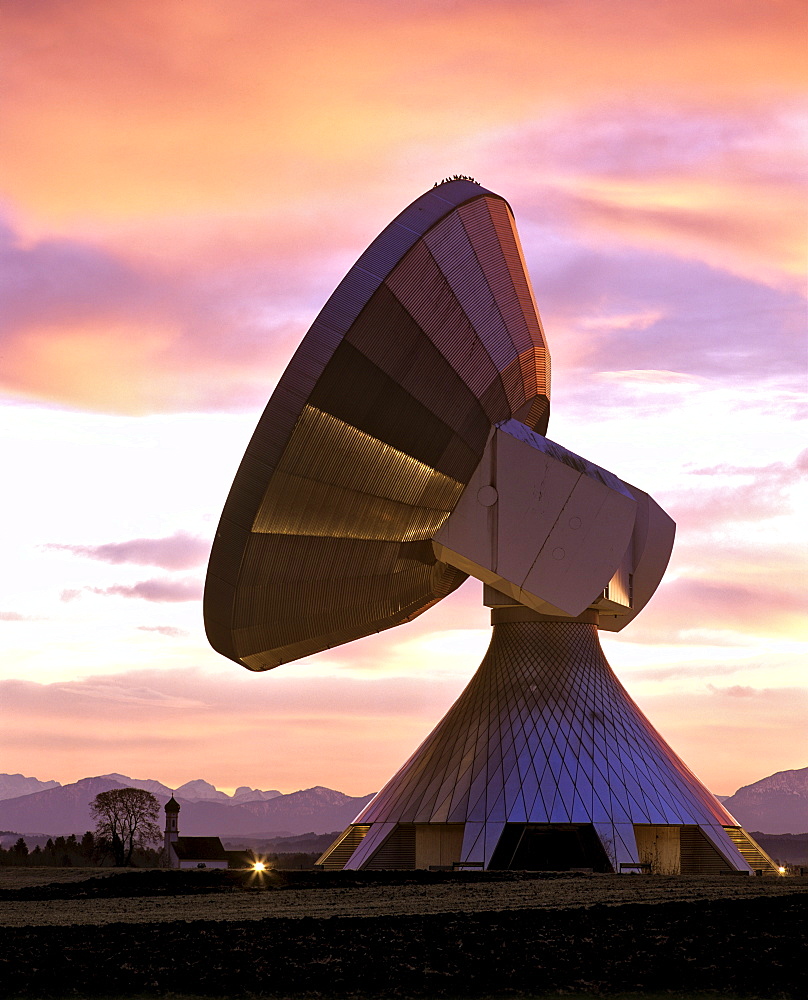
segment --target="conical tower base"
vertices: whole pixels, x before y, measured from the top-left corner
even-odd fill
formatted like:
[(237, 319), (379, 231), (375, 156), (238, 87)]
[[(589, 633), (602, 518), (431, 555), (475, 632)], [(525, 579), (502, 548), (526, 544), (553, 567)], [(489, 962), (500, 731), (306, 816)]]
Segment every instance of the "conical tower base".
[(317, 863), (329, 868), (408, 868), (440, 866), (487, 868), (642, 870), (667, 873), (732, 870), (776, 867), (660, 737), (615, 677), (599, 645), (595, 612), (586, 620), (551, 620), (521, 607), (494, 609), (492, 642), (475, 676), (437, 728)]

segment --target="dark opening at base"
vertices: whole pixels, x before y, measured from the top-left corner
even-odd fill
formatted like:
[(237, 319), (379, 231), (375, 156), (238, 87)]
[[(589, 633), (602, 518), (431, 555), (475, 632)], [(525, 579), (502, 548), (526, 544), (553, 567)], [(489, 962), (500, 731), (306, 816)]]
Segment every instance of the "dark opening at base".
[(613, 869), (592, 824), (563, 824), (545, 825), (523, 824), (506, 824), (489, 865), (489, 870), (509, 870), (562, 871), (574, 868), (590, 868), (598, 872), (609, 872)]

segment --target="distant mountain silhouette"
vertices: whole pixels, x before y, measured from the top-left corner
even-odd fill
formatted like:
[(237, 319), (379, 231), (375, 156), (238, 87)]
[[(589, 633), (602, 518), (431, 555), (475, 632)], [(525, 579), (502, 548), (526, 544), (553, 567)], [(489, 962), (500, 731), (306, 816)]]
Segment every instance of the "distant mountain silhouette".
[(31, 794), (48, 788), (59, 787), (61, 783), (55, 780), (43, 781), (33, 777), (27, 777), (20, 774), (0, 774), (0, 800)]
[[(152, 792), (163, 805), (172, 793), (181, 806), (180, 831), (183, 835), (264, 838), (329, 832), (346, 827), (373, 796), (353, 797), (319, 786), (289, 794), (240, 786), (231, 798), (203, 779), (192, 780), (174, 790), (155, 779), (134, 779), (116, 772), (64, 785), (18, 774), (0, 774), (0, 828), (52, 835), (80, 834), (93, 827), (89, 804), (99, 792), (113, 788), (138, 787)], [(780, 772), (738, 789), (733, 796), (721, 797), (725, 806), (746, 829), (773, 834), (802, 834), (808, 832), (808, 767)]]
[(771, 834), (798, 834), (808, 832), (808, 767), (800, 769), (781, 771), (741, 788), (722, 803), (747, 830), (756, 830)]
[(77, 782), (40, 791), (0, 802), (0, 825), (8, 825), (8, 829), (18, 829), (22, 832), (55, 835), (81, 834), (95, 826), (90, 813), (89, 804), (98, 793), (114, 788), (127, 787), (120, 782), (105, 777), (84, 778)]
[(98, 777), (120, 782), (126, 787), (136, 787), (149, 791), (157, 796), (169, 796), (173, 794), (175, 798), (190, 801), (208, 800), (231, 804), (270, 799), (281, 795), (281, 791), (252, 789), (247, 786), (240, 786), (232, 797), (219, 790), (212, 784), (202, 779), (194, 779), (173, 789), (153, 779), (134, 779), (116, 772)]
[(792, 864), (802, 866), (808, 866), (808, 833), (800, 835), (788, 834), (768, 834), (753, 830), (752, 836), (778, 865)]
[[(153, 779), (138, 779), (117, 773), (110, 773), (97, 777), (121, 783), (124, 787), (135, 787), (149, 791), (156, 795), (164, 795), (179, 794), (183, 799), (195, 801), (205, 799), (229, 803), (237, 803), (272, 799), (283, 794), (277, 789), (264, 790), (243, 786), (238, 787), (232, 797), (219, 790), (213, 785), (202, 779), (197, 779), (187, 782), (175, 789)], [(31, 794), (51, 788), (62, 787), (61, 782), (53, 780), (42, 781), (34, 777), (27, 777), (20, 774), (0, 774), (0, 801)]]
[(234, 793), (232, 802), (243, 802), (259, 800), (266, 800), (280, 796), (282, 793), (277, 790), (263, 790), (250, 788), (249, 786), (239, 786)]
[[(261, 792), (272, 797), (237, 801), (217, 791), (224, 798), (185, 798), (179, 789), (173, 793), (181, 807), (179, 826), (181, 835), (200, 836), (259, 836), (265, 838), (312, 833), (325, 833), (346, 827), (373, 796), (351, 797), (337, 791), (319, 786), (289, 794)], [(164, 806), (172, 791), (157, 781), (133, 779), (116, 774), (82, 779), (78, 782), (46, 789), (0, 802), (0, 827), (32, 834), (62, 835), (81, 834), (94, 826), (89, 804), (99, 792), (122, 787), (146, 787)], [(191, 783), (191, 794), (198, 794), (201, 784), (218, 791), (200, 780)]]
[(231, 797), (215, 788), (215, 786), (202, 779), (196, 779), (187, 782), (174, 790), (175, 797), (179, 796), (187, 800), (206, 800), (226, 802), (231, 801)]
[(151, 779), (136, 779), (117, 773), (104, 774), (96, 777), (98, 781), (107, 779), (118, 783), (124, 787), (134, 787), (148, 791), (157, 796), (164, 795), (169, 798), (172, 793), (172, 789), (158, 781)]

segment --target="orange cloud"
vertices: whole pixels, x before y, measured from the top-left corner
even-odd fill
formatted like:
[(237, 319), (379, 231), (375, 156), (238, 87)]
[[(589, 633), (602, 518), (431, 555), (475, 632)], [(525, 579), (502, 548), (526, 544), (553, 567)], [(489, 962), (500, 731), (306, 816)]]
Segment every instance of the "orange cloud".
[(662, 735), (715, 794), (731, 794), (741, 786), (780, 770), (805, 767), (805, 719), (808, 712), (808, 688), (753, 688), (746, 686), (731, 685), (723, 688), (708, 685), (703, 693), (654, 695), (636, 698), (639, 705)]
[(256, 275), (261, 255), (247, 267), (231, 269), (223, 262), (215, 272), (193, 260), (172, 268), (125, 260), (119, 253), (70, 240), (46, 240), (23, 246), (16, 233), (0, 228), (0, 264), (6, 278), (0, 290), (0, 337), (4, 358), (0, 389), (9, 395), (110, 412), (134, 413), (261, 406), (283, 363), (304, 330), (291, 319), (310, 278), (306, 268), (295, 269), (297, 257), (278, 263), (260, 284)]
[(308, 197), (318, 185), (370, 184), (409, 147), (440, 146), (506, 123), (524, 123), (544, 111), (613, 101), (636, 93), (732, 104), (793, 94), (804, 76), (799, 30), (805, 14), (797, 3), (763, 4), (740, 0), (705, 5), (692, 0), (675, 5), (627, 0), (607, 5), (521, 3), (374, 4), (371, 19), (364, 1), (267, 5), (251, 0), (235, 0), (225, 5), (208, 0), (124, 0), (112, 7), (85, 0), (27, 3), (11, 0), (0, 11), (4, 94), (13, 96), (4, 110), (4, 129), (12, 138), (0, 163), (0, 181), (24, 217), (38, 224), (89, 226), (168, 213), (180, 222), (202, 211), (253, 211), (256, 204)]
[[(767, 553), (757, 553), (757, 558), (745, 566), (725, 558), (724, 574), (714, 571), (712, 576), (701, 578), (692, 570), (670, 581), (663, 581), (650, 606), (620, 637), (627, 642), (656, 644), (663, 643), (691, 645), (698, 634), (708, 634), (721, 643), (720, 634), (791, 638), (799, 642), (805, 634), (805, 608), (799, 581), (804, 567), (793, 565), (791, 569), (794, 588), (788, 589), (788, 575), (785, 580), (778, 574), (776, 564), (768, 564)], [(704, 551), (704, 545), (690, 550), (694, 556)], [(727, 571), (733, 567), (739, 568), (739, 579)]]
[(789, 288), (802, 288), (806, 256), (805, 221), (799, 209), (802, 184), (780, 182), (776, 185), (733, 180), (725, 176), (712, 179), (689, 180), (661, 177), (640, 181), (635, 179), (575, 181), (575, 197), (588, 224), (611, 235), (686, 256), (698, 257), (713, 266)]
[[(11, 304), (6, 303), (4, 391), (21, 398), (128, 413), (260, 405), (291, 349), (354, 257), (402, 205), (402, 190), (414, 196), (447, 171), (469, 170), (512, 197), (521, 221), (537, 221), (599, 248), (629, 244), (690, 259), (787, 288), (803, 265), (795, 96), (803, 70), (797, 26), (805, 16), (797, 3), (617, 1), (606, 6), (527, 2), (374, 4), (371, 19), (365, 1), (268, 5), (252, 0), (123, 0), (114, 7), (85, 0), (0, 4), (0, 91), (4, 96), (0, 192), (15, 229)], [(618, 313), (665, 322), (657, 303), (624, 302)], [(578, 303), (581, 289), (569, 283), (564, 290), (567, 305)], [(621, 367), (662, 368), (658, 360), (630, 360)], [(662, 302), (673, 327), (680, 319)]]

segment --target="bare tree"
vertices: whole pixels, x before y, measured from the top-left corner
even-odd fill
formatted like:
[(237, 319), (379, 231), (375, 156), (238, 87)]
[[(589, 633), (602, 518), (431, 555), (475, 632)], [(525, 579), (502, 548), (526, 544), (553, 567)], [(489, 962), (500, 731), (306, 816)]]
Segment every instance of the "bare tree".
[(146, 848), (151, 844), (159, 844), (162, 836), (156, 821), (159, 816), (159, 803), (153, 794), (145, 790), (134, 788), (122, 788), (99, 793), (90, 805), (96, 822), (95, 834), (96, 842), (102, 840), (108, 842), (116, 866), (127, 866), (131, 864), (133, 853), (136, 848)]

